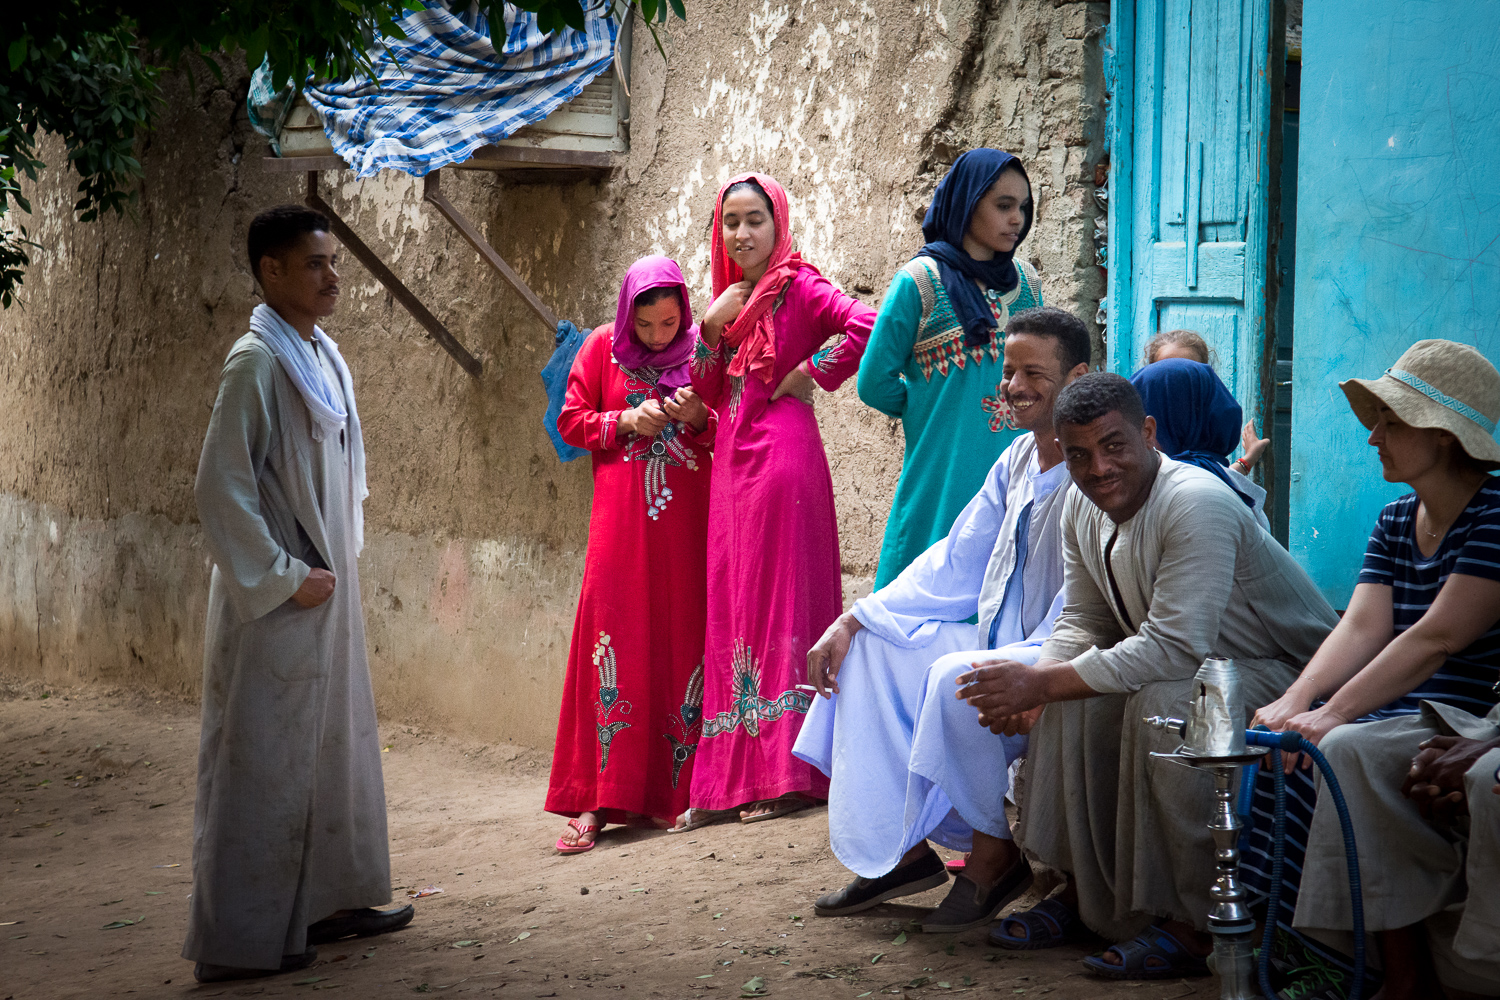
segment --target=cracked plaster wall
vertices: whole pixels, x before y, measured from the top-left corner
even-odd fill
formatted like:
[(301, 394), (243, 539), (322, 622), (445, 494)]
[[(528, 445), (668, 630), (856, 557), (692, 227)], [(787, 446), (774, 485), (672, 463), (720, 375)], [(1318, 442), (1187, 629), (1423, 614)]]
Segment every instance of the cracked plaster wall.
[[(556, 312), (591, 325), (610, 317), (622, 270), (643, 252), (671, 253), (682, 262), (701, 308), (708, 300), (708, 244), (715, 189), (730, 174), (755, 166), (788, 186), (799, 249), (844, 287), (874, 305), (894, 270), (922, 242), (916, 217), (953, 156), (976, 144), (1017, 151), (1033, 177), (1038, 221), (1022, 252), (1041, 272), (1046, 299), (1091, 321), (1104, 286), (1092, 250), (1094, 167), (1104, 152), (1098, 40), (1108, 4), (1038, 0), (702, 4), (662, 32), (665, 64), (645, 30), (636, 31), (630, 152), (607, 179), (554, 182), (482, 172), (448, 171), (444, 190)], [(208, 565), (192, 501), (193, 476), (223, 357), (257, 298), (242, 251), (247, 223), (263, 206), (301, 199), (303, 176), (262, 172), (263, 141), (245, 125), (243, 77), (193, 94), (179, 80), (157, 130), (143, 141), (141, 199), (133, 217), (80, 226), (69, 217), (74, 179), (55, 169), (30, 191), (36, 213), (24, 221), (41, 245), (18, 306), (0, 316), (0, 541), (10, 556), (0, 574), (0, 669), (55, 682), (96, 680), (194, 693), (198, 687)], [(551, 335), (421, 199), (421, 181), (391, 172), (365, 181), (324, 173), (323, 194), (486, 365), (482, 379), (468, 378), (359, 264), (346, 261), (342, 305), (327, 325), (355, 370), (370, 459), (369, 538), (361, 578), (380, 710), (499, 740), (549, 746), (587, 537), (591, 484), (587, 461), (559, 464), (540, 426), (544, 402), (537, 373), (551, 351)], [(858, 403), (852, 382), (817, 404), (837, 493), (847, 595), (868, 587), (901, 460), (900, 426)]]

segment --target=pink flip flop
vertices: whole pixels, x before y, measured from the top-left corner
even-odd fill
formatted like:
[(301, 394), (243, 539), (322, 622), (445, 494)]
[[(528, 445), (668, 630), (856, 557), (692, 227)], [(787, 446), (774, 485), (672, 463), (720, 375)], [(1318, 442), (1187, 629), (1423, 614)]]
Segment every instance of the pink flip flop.
[[(554, 845), (559, 854), (567, 855), (584, 853), (593, 849), (596, 841), (592, 840), (585, 844), (576, 843), (571, 845), (560, 837)], [(599, 828), (592, 824), (581, 824), (576, 817), (568, 820), (568, 826), (575, 830), (579, 838), (592, 834), (596, 835)]]

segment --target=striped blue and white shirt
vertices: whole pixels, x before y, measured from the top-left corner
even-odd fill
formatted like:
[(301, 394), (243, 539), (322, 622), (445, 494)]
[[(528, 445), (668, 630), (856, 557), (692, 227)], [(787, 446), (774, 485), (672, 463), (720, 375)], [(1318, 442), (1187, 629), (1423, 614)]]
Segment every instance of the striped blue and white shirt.
[[(1392, 586), (1393, 618), (1397, 636), (1413, 626), (1427, 612), (1450, 575), (1457, 574), (1500, 581), (1500, 479), (1491, 476), (1448, 531), (1432, 558), (1423, 557), (1415, 542), (1415, 521), (1419, 499), (1413, 492), (1386, 505), (1372, 532), (1358, 582)], [(1422, 699), (1449, 703), (1483, 717), (1498, 700), (1493, 687), (1500, 675), (1500, 621), (1487, 632), (1448, 660), (1432, 677), (1376, 715), (1416, 712)]]

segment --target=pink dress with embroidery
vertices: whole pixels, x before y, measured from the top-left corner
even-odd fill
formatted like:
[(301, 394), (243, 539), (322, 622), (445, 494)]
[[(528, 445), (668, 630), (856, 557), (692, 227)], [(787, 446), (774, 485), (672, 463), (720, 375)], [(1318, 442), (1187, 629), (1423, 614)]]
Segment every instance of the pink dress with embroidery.
[(687, 808), (690, 776), (701, 729), (705, 608), (705, 556), (712, 446), (718, 421), (714, 413), (701, 435), (675, 422), (653, 438), (618, 434), (619, 413), (647, 398), (659, 399), (656, 369), (622, 369), (611, 350), (613, 324), (604, 324), (585, 341), (574, 363), (558, 425), (564, 441), (592, 452), (594, 492), (587, 557), (567, 669), (546, 810), (570, 817), (601, 808), (604, 823), (622, 823), (627, 811), (671, 820)]
[[(691, 802), (697, 808), (726, 809), (795, 792), (826, 799), (828, 778), (790, 753), (811, 698), (803, 689), (807, 651), (843, 608), (840, 560), (831, 475), (812, 406), (788, 395), (770, 403), (770, 396), (785, 375), (802, 362), (822, 388), (831, 391), (856, 372), (875, 317), (874, 310), (843, 293), (815, 271), (803, 269), (788, 284), (783, 302), (775, 312), (776, 364), (772, 382), (728, 376), (728, 344), (713, 351), (700, 342), (692, 366), (695, 390), (720, 413), (711, 490), (704, 690), (704, 726), (693, 775)], [(824, 352), (818, 348), (834, 337), (839, 341)]]

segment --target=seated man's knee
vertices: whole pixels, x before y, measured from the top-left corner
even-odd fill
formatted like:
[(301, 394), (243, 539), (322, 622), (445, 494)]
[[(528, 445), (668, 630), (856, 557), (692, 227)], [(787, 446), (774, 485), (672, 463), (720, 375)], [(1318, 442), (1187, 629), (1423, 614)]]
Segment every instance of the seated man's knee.
[(933, 662), (928, 669), (928, 681), (929, 689), (941, 688), (957, 691), (957, 678), (975, 669), (974, 663), (984, 655), (971, 652), (959, 652), (944, 655)]
[(1318, 744), (1319, 749), (1337, 773), (1341, 763), (1351, 763), (1364, 756), (1361, 747), (1369, 733), (1365, 725), (1346, 724), (1336, 727), (1328, 732)]
[(1318, 747), (1336, 774), (1368, 774), (1372, 782), (1381, 783), (1393, 782), (1399, 786), (1424, 740), (1435, 734), (1433, 730), (1419, 724), (1415, 716), (1403, 716), (1379, 721), (1344, 724), (1333, 729), (1319, 742)]

